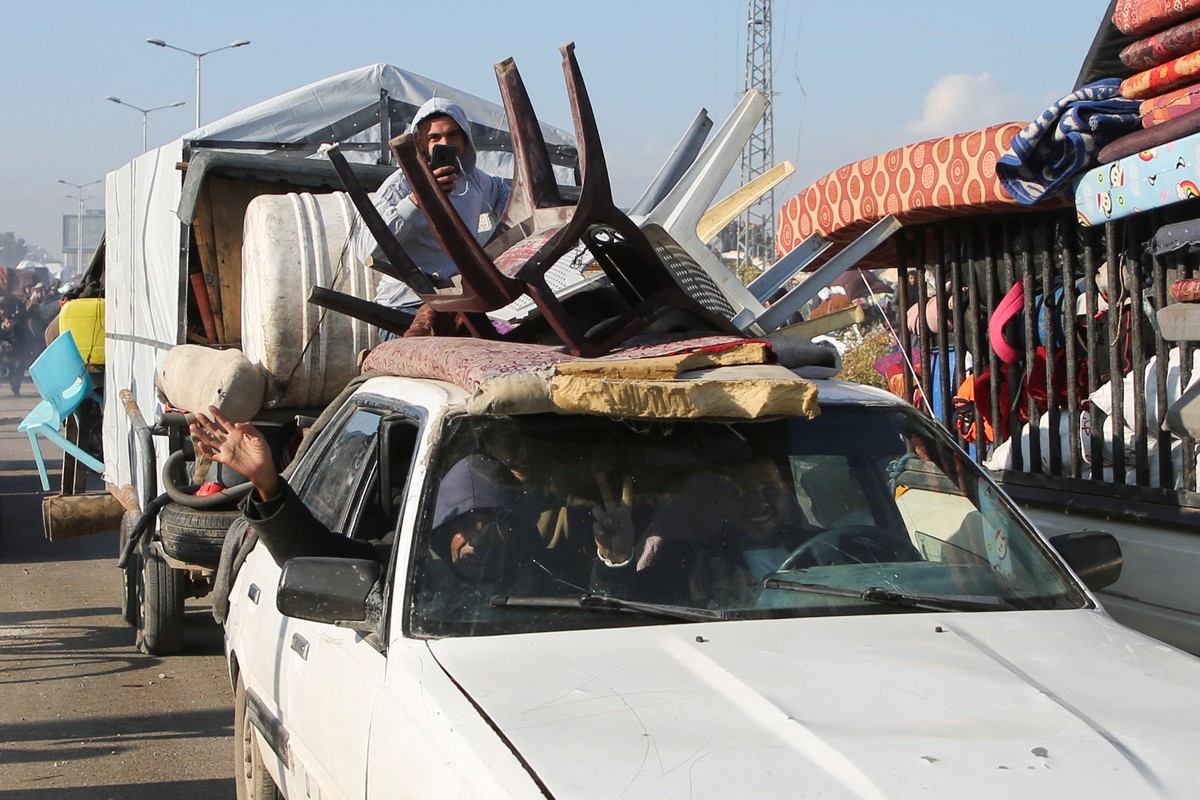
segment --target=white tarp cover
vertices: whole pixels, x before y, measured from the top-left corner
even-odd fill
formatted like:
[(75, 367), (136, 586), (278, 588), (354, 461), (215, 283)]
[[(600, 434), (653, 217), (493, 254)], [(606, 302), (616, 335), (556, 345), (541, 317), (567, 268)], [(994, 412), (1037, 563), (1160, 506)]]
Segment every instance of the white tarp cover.
[[(379, 107), (381, 90), (408, 115), (434, 94), (450, 98), (463, 107), (470, 121), (489, 132), (508, 131), (503, 107), (390, 65), (376, 64), (324, 79), (239, 111), (142, 155), (106, 176), (106, 347), (104, 424), (105, 480), (116, 488), (131, 484), (140, 498), (146, 489), (138, 484), (133, 430), (118, 393), (129, 388), (148, 424), (153, 425), (162, 411), (154, 389), (155, 376), (171, 347), (184, 342), (188, 233), (176, 213), (180, 203), (184, 174), (177, 164), (202, 149), (221, 149), (221, 143), (264, 144), (241, 152), (268, 154), (275, 146), (330, 141), (334, 133), (345, 135), (341, 142), (380, 142), (379, 121), (366, 122)], [(511, 153), (485, 150), (486, 143), (477, 141), (480, 167), (511, 177)], [(572, 135), (543, 124), (543, 133), (550, 150), (575, 146)], [(392, 135), (402, 132), (408, 120), (392, 118)], [(373, 154), (347, 152), (347, 158), (373, 159)], [(156, 446), (165, 450), (163, 437), (155, 437)], [(158, 466), (166, 455), (160, 451)]]
[[(131, 478), (135, 441), (130, 423), (118, 394), (121, 389), (130, 389), (148, 423), (153, 425), (159, 410), (154, 387), (154, 376), (170, 348), (181, 342), (183, 290), (181, 283), (181, 252), (187, 237), (175, 212), (181, 194), (182, 177), (176, 165), (182, 159), (182, 143), (177, 140), (141, 156), (107, 176), (105, 199), (106, 218), (105, 307), (105, 399), (103, 413), (103, 440), (106, 482), (118, 488), (131, 483), (140, 494), (144, 489)], [(155, 442), (165, 450), (165, 444), (160, 437)]]
[[(187, 134), (184, 138), (191, 142), (290, 143), (312, 141), (315, 136), (322, 142), (330, 140), (322, 135), (364, 111), (378, 108), (381, 90), (386, 90), (391, 100), (406, 106), (392, 122), (392, 136), (402, 134), (416, 109), (431, 96), (445, 97), (459, 104), (471, 122), (492, 131), (508, 131), (508, 125), (503, 107), (411, 72), (386, 64), (373, 64), (316, 82), (239, 111)], [(479, 167), (490, 172), (511, 178), (511, 153), (490, 150), (487, 139), (476, 136)], [(564, 147), (575, 148), (574, 134), (542, 123), (542, 133), (551, 152)], [(376, 122), (339, 140), (358, 143), (381, 142), (380, 125)], [(369, 160), (372, 155), (346, 150), (347, 159)], [(571, 178), (569, 172), (560, 176), (560, 181)]]

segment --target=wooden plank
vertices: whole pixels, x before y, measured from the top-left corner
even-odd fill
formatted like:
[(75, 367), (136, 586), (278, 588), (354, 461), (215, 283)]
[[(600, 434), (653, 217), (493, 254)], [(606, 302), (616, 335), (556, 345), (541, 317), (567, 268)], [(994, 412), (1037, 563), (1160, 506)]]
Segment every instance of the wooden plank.
[(239, 344), (241, 340), (241, 297), (243, 228), (246, 209), (254, 198), (263, 194), (283, 194), (296, 188), (285, 183), (236, 180), (212, 176), (206, 182), (193, 219), (193, 233), (200, 251), (203, 270), (220, 342), (226, 344)]
[(226, 329), (223, 300), (219, 291), (216, 291), (216, 277), (219, 272), (216, 238), (214, 228), (211, 186), (213, 182), (209, 181), (201, 188), (191, 226), (200, 260), (201, 270), (204, 276), (219, 342), (230, 341)]
[(699, 221), (697, 232), (698, 238), (703, 242), (709, 242), (725, 227), (765, 194), (795, 172), (793, 162), (785, 161), (758, 176), (709, 208)]
[(856, 305), (813, 319), (804, 321), (780, 330), (784, 333), (801, 335), (809, 338), (843, 329), (853, 324), (863, 323), (866, 315), (864, 308)]

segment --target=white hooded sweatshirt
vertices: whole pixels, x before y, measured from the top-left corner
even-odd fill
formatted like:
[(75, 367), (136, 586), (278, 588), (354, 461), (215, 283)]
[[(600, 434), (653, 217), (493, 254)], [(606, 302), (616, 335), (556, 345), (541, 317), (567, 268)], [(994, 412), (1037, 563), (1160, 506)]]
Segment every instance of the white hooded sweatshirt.
[[(467, 145), (460, 162), (461, 175), (451, 198), (451, 203), (469, 229), (479, 238), (480, 216), (489, 214), (494, 221), (504, 211), (511, 190), (503, 179), (484, 172), (476, 166), (476, 152), (466, 115), (460, 106), (444, 98), (433, 97), (419, 108), (409, 127), (409, 132), (415, 134), (421, 121), (434, 114), (446, 114), (452, 117), (465, 133)], [(402, 170), (397, 169), (380, 187), (374, 196), (374, 203), (386, 223), (415, 263), (426, 273), (446, 280), (458, 273), (457, 268), (441, 247), (422, 212), (409, 197), (412, 188)], [(414, 313), (422, 302), (404, 282), (382, 275), (374, 298), (375, 302)], [(383, 259), (384, 255), (366, 226), (359, 226), (355, 240), (356, 256), (365, 263), (368, 257)]]

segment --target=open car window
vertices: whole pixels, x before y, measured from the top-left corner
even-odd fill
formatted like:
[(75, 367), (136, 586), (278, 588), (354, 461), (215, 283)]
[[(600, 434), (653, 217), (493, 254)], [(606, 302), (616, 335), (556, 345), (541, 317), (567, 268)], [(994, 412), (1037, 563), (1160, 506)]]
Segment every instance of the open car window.
[[(636, 422), (577, 416), (461, 417), (451, 420), (426, 488), (416, 546), (410, 625), (418, 635), (468, 635), (708, 619), (902, 612), (916, 608), (1067, 608), (1086, 604), (1088, 598), (980, 470), (920, 415), (901, 407), (828, 405), (818, 417), (722, 423), (689, 421)], [(457, 473), (455, 465), (470, 457), (498, 464), (502, 513), (474, 522), (497, 531), (480, 549), (495, 559), (486, 571), (465, 562), (444, 519), (437, 518), (439, 494)], [(599, 557), (598, 524), (615, 515), (624, 518), (631, 544), (607, 552), (627, 557), (613, 561)], [(895, 599), (910, 596), (934, 597), (915, 606)], [(797, 585), (831, 587), (831, 592), (797, 590)], [(626, 603), (601, 602), (590, 598), (618, 598)]]
[(377, 409), (356, 408), (340, 423), (340, 427), (321, 450), (298, 493), (315, 517), (330, 530), (351, 534), (347, 524), (356, 510), (356, 499), (360, 492), (374, 493), (374, 477), (376, 466), (377, 442), (382, 415)]

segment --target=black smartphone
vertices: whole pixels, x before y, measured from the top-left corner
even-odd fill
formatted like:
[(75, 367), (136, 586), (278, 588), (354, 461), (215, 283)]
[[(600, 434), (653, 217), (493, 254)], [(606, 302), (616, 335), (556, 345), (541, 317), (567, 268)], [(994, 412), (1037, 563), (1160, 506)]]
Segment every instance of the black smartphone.
[(457, 151), (452, 145), (444, 144), (434, 144), (432, 148), (430, 162), (431, 169), (435, 170), (440, 167), (449, 166), (457, 166)]

